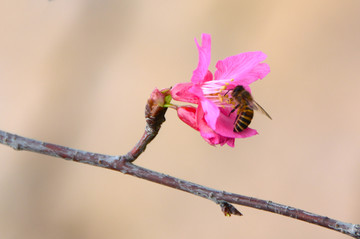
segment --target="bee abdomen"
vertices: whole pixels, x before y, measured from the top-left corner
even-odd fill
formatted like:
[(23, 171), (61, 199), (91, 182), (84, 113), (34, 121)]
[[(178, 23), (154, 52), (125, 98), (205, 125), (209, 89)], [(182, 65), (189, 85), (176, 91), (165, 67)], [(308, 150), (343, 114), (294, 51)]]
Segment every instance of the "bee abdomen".
[(249, 107), (245, 107), (241, 112), (237, 118), (235, 122), (234, 129), (233, 131), (236, 132), (240, 132), (247, 128), (251, 122), (251, 121), (253, 117), (254, 111)]

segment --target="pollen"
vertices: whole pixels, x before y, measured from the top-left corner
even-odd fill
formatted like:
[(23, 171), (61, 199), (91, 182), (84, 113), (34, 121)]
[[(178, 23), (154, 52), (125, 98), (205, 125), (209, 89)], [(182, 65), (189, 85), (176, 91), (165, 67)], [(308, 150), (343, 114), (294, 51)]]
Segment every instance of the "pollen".
[(221, 87), (220, 88), (219, 92), (220, 91), (221, 92), (227, 88), (227, 85), (230, 85), (227, 83)]
[(205, 97), (210, 100), (218, 106), (221, 107), (228, 107), (233, 105), (233, 102), (231, 102), (231, 96), (228, 94), (229, 90), (228, 91), (229, 85), (235, 80), (233, 79), (225, 79), (221, 80), (214, 80), (205, 82), (201, 87), (202, 90)]
[(220, 102), (223, 102), (224, 101), (224, 97), (220, 94), (218, 94), (218, 98)]

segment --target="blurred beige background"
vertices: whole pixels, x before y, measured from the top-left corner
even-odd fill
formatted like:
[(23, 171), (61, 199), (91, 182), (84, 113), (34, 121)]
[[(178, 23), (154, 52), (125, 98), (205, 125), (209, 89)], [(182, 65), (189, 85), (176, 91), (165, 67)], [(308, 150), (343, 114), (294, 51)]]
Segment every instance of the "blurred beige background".
[[(256, 100), (273, 116), (272, 122), (258, 113), (251, 125), (261, 133), (257, 137), (236, 141), (236, 147), (211, 147), (193, 130), (178, 119), (174, 111), (168, 110), (167, 119), (158, 136), (136, 162), (142, 166), (218, 189), (261, 198), (296, 207), (347, 222), (360, 223), (360, 124), (359, 104), (360, 100), (360, 4), (359, 0), (279, 1), (154, 1), (85, 0), (19, 1), (0, 2), (0, 129), (16, 134), (84, 150), (113, 155), (124, 154), (137, 142), (144, 130), (144, 105), (154, 87), (165, 88), (180, 82), (189, 81), (198, 59), (194, 38), (200, 39), (201, 33), (210, 33), (212, 37), (212, 71), (217, 60), (242, 52), (260, 50), (267, 54), (271, 72), (265, 79), (251, 85)], [(201, 198), (109, 170), (26, 152), (17, 152), (8, 147), (0, 146), (0, 238), (246, 238), (347, 238), (345, 235), (281, 216), (244, 207), (236, 207), (243, 213), (243, 217), (224, 217), (216, 204)]]

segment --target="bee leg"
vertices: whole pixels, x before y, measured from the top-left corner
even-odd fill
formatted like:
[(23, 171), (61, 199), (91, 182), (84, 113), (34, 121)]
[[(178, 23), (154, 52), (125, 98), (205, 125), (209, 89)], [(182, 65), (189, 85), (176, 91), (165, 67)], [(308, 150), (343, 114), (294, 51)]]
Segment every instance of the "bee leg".
[(230, 116), (238, 107), (239, 109), (240, 104), (238, 104), (238, 106), (237, 104), (231, 112), (230, 112), (228, 116)]
[(226, 96), (227, 95), (230, 90), (229, 90), (223, 95)]

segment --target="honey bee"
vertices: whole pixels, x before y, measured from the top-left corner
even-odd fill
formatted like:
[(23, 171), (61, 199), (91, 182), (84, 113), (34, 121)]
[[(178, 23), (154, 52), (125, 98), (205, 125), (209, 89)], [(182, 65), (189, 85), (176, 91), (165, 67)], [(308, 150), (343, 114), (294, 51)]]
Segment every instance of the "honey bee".
[(233, 131), (236, 132), (240, 132), (247, 128), (251, 122), (254, 114), (254, 110), (257, 110), (265, 114), (268, 118), (272, 119), (268, 113), (255, 101), (249, 92), (245, 90), (243, 86), (239, 85), (232, 90), (231, 95), (232, 99), (237, 103), (234, 108), (230, 113), (229, 115), (235, 111), (236, 109), (237, 111), (238, 109), (236, 118), (234, 123), (234, 127)]

